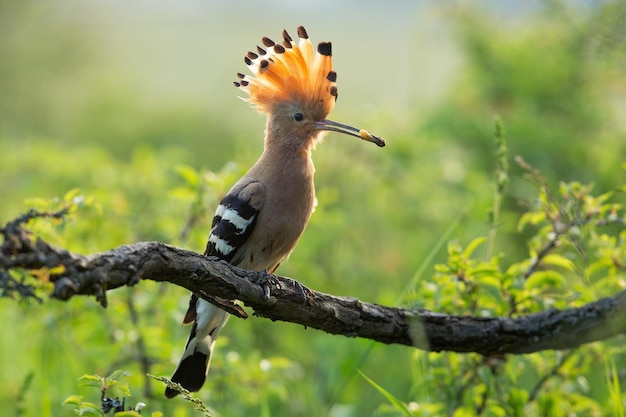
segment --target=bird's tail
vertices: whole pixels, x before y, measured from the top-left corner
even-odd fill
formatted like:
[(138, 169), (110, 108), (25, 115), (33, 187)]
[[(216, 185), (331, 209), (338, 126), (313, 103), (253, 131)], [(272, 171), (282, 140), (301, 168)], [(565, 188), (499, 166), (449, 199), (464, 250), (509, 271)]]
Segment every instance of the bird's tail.
[[(185, 347), (183, 354), (171, 380), (179, 384), (184, 388), (193, 392), (197, 391), (201, 388), (205, 381), (215, 342), (220, 331), (228, 319), (229, 314), (206, 301), (193, 296), (192, 301), (195, 297), (195, 305), (190, 305), (190, 310), (186, 317), (193, 315), (192, 309), (195, 309), (195, 320)], [(172, 398), (179, 394), (176, 390), (167, 387), (164, 394), (168, 398)]]

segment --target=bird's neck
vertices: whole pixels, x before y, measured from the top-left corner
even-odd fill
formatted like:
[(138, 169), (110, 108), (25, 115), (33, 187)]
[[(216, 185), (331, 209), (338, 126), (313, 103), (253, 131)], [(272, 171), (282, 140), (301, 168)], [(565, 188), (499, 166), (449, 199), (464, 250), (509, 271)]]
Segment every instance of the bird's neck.
[(265, 142), (265, 147), (259, 159), (251, 171), (252, 176), (256, 177), (265, 181), (276, 181), (280, 183), (287, 181), (297, 188), (313, 189), (313, 179), (315, 171), (311, 157), (311, 151), (310, 146), (302, 146), (302, 141), (276, 141), (271, 138), (266, 137)]
[(310, 171), (311, 177), (314, 170), (311, 156), (311, 152), (317, 136), (295, 137), (297, 136), (290, 137), (289, 133), (271, 128), (271, 124), (268, 122), (265, 133), (264, 149), (262, 157), (265, 157), (272, 161), (272, 165), (278, 164), (291, 171), (299, 171), (299, 168)]
[(290, 178), (312, 181), (314, 173), (314, 166), (311, 157), (311, 147), (302, 145), (294, 141), (279, 141), (274, 142), (266, 140), (265, 147), (259, 161), (264, 160), (265, 162), (263, 165), (275, 175), (285, 175)]

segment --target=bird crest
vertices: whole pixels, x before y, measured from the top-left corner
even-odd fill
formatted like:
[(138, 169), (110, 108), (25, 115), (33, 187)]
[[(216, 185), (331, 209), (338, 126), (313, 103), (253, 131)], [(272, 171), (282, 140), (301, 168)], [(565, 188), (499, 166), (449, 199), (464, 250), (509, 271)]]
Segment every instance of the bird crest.
[(287, 102), (296, 102), (304, 106), (322, 118), (329, 114), (333, 107), (337, 98), (336, 75), (332, 68), (332, 54), (330, 42), (322, 42), (318, 44), (316, 52), (304, 27), (300, 26), (297, 30), (299, 41), (294, 41), (285, 29), (282, 33), (283, 43), (277, 43), (266, 37), (261, 38), (265, 49), (257, 45), (257, 52), (248, 52), (244, 59), (253, 76), (238, 73), (239, 81), (234, 82), (235, 86), (247, 93), (248, 97), (244, 99), (253, 105), (259, 112), (268, 114), (272, 112), (276, 105)]

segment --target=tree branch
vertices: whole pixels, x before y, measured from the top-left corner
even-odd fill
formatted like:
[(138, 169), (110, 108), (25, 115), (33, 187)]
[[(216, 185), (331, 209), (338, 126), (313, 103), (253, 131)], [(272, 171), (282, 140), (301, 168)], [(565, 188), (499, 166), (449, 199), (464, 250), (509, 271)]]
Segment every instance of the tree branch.
[(512, 353), (528, 353), (549, 349), (570, 349), (582, 344), (626, 333), (626, 291), (588, 304), (582, 307), (559, 311), (555, 309), (516, 318), (500, 317), (488, 318), (450, 315), (423, 310), (389, 307), (363, 302), (355, 298), (339, 297), (306, 289), (293, 280), (264, 273), (243, 270), (213, 258), (208, 258), (193, 252), (157, 242), (142, 242), (118, 247), (107, 252), (84, 256), (57, 249), (38, 238), (34, 239), (19, 226), (30, 218), (23, 216), (26, 220), (17, 219), (0, 230), (4, 236), (4, 242), (0, 248), (0, 282), (11, 278), (9, 271), (51, 269), (50, 281), (55, 285), (51, 296), (65, 301), (76, 295), (92, 295), (106, 307), (106, 292), (119, 287), (135, 285), (144, 279), (175, 284), (190, 290), (240, 317), (248, 316), (242, 308), (228, 301), (237, 299), (254, 310), (255, 315), (271, 319), (296, 323), (333, 334), (365, 338), (388, 344), (400, 344), (435, 351), (474, 352), (485, 355)]

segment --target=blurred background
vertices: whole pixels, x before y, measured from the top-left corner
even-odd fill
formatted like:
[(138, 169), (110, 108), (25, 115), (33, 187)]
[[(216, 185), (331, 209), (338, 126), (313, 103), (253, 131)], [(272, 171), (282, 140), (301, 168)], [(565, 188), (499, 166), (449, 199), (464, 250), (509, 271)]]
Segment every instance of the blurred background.
[[(243, 56), (258, 45), (262, 36), (279, 39), (283, 28), (294, 34), (297, 26), (305, 25), (313, 42), (331, 40), (340, 96), (330, 119), (368, 130), (387, 139), (386, 149), (331, 133), (314, 153), (319, 205), (295, 253), (278, 271), (317, 290), (383, 304), (438, 308), (435, 300), (403, 298), (408, 284), (429, 280), (433, 264), (444, 261), (446, 240), (466, 242), (487, 233), (494, 192), (493, 119), (498, 114), (504, 122), (511, 155), (520, 155), (542, 171), (552, 185), (565, 181), (593, 182), (600, 193), (624, 183), (626, 76), (626, 7), (618, 1), (448, 1), (264, 1), (0, 1), (0, 222), (6, 222), (31, 207), (48, 207), (79, 195), (90, 204), (62, 228), (38, 223), (35, 231), (72, 251), (87, 254), (138, 241), (156, 240), (202, 252), (216, 202), (262, 152), (264, 120), (240, 100), (232, 82), (245, 68)], [(160, 383), (145, 380), (144, 373), (171, 376), (189, 330), (179, 325), (188, 300), (185, 290), (143, 282), (138, 288), (112, 291), (107, 310), (89, 298), (29, 305), (0, 299), (0, 313), (5, 321), (0, 338), (0, 404), (15, 404), (15, 415), (52, 416), (73, 415), (72, 407), (61, 405), (65, 397), (78, 392), (97, 404), (100, 394), (78, 384), (80, 375), (128, 369), (134, 397), (168, 416), (196, 415), (187, 402), (162, 400)], [(437, 397), (423, 386), (424, 359), (410, 349), (333, 336), (299, 326), (253, 318), (243, 321), (232, 318), (219, 339), (207, 385), (199, 394), (219, 415), (342, 416), (385, 415), (385, 399), (355, 372), (356, 367), (405, 401)], [(511, 181), (503, 206), (496, 250), (512, 261), (527, 255), (526, 235), (516, 229), (524, 200), (534, 196), (537, 189), (521, 178), (521, 170), (511, 162)], [(148, 358), (149, 369), (142, 368), (140, 358)]]

